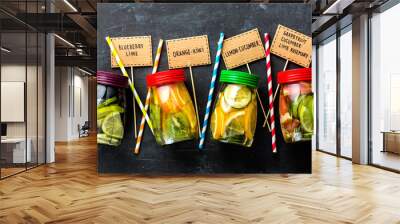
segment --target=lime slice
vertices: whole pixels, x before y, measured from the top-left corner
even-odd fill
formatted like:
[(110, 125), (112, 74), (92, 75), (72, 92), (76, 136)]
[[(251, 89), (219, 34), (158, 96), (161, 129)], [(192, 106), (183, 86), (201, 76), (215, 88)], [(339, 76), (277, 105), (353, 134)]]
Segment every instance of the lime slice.
[(97, 137), (97, 143), (100, 144), (104, 144), (108, 145), (117, 146), (119, 145), (120, 141), (119, 139), (116, 139), (106, 135), (107, 134), (98, 134)]
[(103, 123), (104, 119), (105, 118), (101, 119), (98, 119), (97, 122), (97, 127), (101, 127)]
[(311, 133), (313, 132), (313, 97), (312, 95), (308, 95), (304, 97), (303, 101), (299, 107), (299, 116), (302, 129), (306, 132)]
[(244, 86), (234, 84), (230, 84), (225, 88), (224, 93), (224, 98), (229, 105), (234, 108), (239, 109), (246, 107), (250, 102), (252, 97), (252, 93), (250, 89)]
[(97, 110), (97, 118), (98, 120), (103, 118), (107, 116), (110, 113), (115, 112), (122, 113), (124, 112), (124, 108), (123, 108), (118, 105), (110, 105), (105, 107), (99, 108)]
[(102, 107), (110, 105), (116, 102), (118, 98), (115, 96), (113, 97), (108, 99), (98, 104), (97, 108), (102, 108)]
[(122, 139), (123, 137), (124, 132), (124, 128), (122, 123), (120, 113), (116, 112), (113, 112), (111, 113), (105, 117), (103, 122), (102, 127), (103, 132), (109, 136), (114, 137), (112, 138)]
[(302, 136), (303, 138), (303, 140), (308, 140), (312, 139), (312, 133), (306, 133)]
[(302, 101), (305, 96), (303, 95), (301, 95), (297, 97), (293, 103), (292, 101), (291, 107), (290, 105), (292, 115), (294, 118), (298, 118), (298, 110), (299, 106), (302, 102)]

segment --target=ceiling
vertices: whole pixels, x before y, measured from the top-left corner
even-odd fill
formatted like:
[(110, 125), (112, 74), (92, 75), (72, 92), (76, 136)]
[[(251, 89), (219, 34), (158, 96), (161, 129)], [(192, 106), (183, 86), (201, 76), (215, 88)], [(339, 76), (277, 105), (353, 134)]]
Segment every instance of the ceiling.
[[(25, 32), (55, 32), (60, 38), (55, 38), (56, 50), (56, 63), (60, 65), (67, 65), (86, 66), (95, 71), (96, 63), (96, 30), (97, 24), (96, 9), (97, 3), (116, 2), (188, 2), (187, 0), (119, 0), (47, 0), (48, 3), (46, 7), (46, 0), (1, 0), (0, 11), (0, 19), (2, 31), (2, 45), (21, 53), (13, 53), (15, 57), (28, 54), (28, 56), (36, 51), (36, 39), (32, 40), (33, 36), (28, 34), (27, 41), (25, 37)], [(223, 0), (197, 0), (189, 2), (258, 2), (279, 3), (308, 3), (312, 5), (313, 13), (313, 37), (317, 36), (347, 14), (355, 14), (369, 8), (382, 4), (385, 0), (235, 0), (231, 1)], [(26, 43), (28, 43), (27, 51), (23, 51)]]

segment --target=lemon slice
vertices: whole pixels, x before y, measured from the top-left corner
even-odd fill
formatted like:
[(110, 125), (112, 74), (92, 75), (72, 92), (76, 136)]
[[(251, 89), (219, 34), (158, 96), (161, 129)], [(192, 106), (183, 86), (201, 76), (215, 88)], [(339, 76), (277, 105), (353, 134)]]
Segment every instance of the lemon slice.
[(252, 103), (246, 108), (245, 121), (245, 132), (247, 140), (248, 140), (251, 142), (252, 142), (255, 132), (256, 128), (257, 114), (257, 103)]
[(237, 112), (232, 112), (229, 117), (226, 118), (225, 125), (225, 130), (223, 134), (221, 135), (225, 138), (227, 138), (237, 136), (244, 135), (245, 129), (244, 124), (244, 120), (245, 112), (246, 111), (242, 110)]
[(217, 140), (220, 139), (222, 133), (224, 128), (223, 129), (224, 117), (224, 113), (222, 112), (220, 107), (216, 107), (213, 113), (212, 114), (210, 123), (211, 129), (212, 137)]
[(102, 125), (102, 129), (105, 134), (114, 138), (121, 139), (123, 138), (124, 130), (124, 129), (121, 118), (120, 113), (116, 112), (113, 112), (111, 113), (105, 117)]
[(172, 91), (171, 92), (173, 98), (176, 103), (176, 106), (180, 107), (178, 108), (183, 108), (187, 103), (191, 101), (190, 95), (189, 95), (187, 90), (183, 83), (177, 83), (179, 84), (172, 85), (171, 88)]
[(244, 86), (234, 84), (230, 84), (225, 88), (224, 93), (224, 98), (229, 105), (234, 108), (239, 109), (246, 107), (250, 102), (252, 97), (252, 94), (250, 89)]

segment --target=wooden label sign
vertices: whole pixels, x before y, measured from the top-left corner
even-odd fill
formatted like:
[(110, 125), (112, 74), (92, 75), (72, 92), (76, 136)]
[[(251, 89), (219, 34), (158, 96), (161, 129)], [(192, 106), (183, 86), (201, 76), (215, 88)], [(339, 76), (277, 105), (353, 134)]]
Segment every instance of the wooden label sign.
[(206, 34), (201, 36), (196, 36), (192, 37), (169, 40), (166, 41), (168, 59), (169, 69), (182, 68), (192, 66), (206, 65), (211, 64), (209, 45), (208, 38)]
[[(120, 58), (126, 67), (135, 67), (148, 66), (152, 66), (152, 47), (151, 36), (135, 36), (131, 37), (120, 37), (110, 38)], [(111, 65), (113, 69), (119, 67), (115, 60), (111, 54)]]
[(227, 39), (223, 42), (222, 55), (227, 69), (231, 69), (266, 57), (265, 56), (264, 46), (262, 42), (257, 28), (251, 30), (232, 37)]
[(271, 53), (293, 62), (304, 67), (309, 67), (311, 62), (312, 54), (312, 38), (301, 33), (281, 25), (279, 25), (275, 34), (273, 42), (271, 46)]

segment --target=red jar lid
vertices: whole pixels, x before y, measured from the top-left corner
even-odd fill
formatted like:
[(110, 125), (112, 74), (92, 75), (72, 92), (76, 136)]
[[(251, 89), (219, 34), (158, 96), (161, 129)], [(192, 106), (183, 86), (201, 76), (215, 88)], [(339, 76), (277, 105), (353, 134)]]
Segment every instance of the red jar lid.
[(277, 77), (278, 75), (278, 83), (282, 84), (284, 83), (288, 83), (300, 81), (311, 81), (312, 77), (312, 69), (310, 68), (302, 68), (298, 69), (295, 69), (278, 72)]
[(185, 81), (184, 70), (182, 69), (178, 69), (174, 70), (169, 70), (165, 71), (157, 72), (156, 73), (147, 75), (146, 78), (147, 85), (148, 87), (155, 86), (159, 86), (178, 82), (182, 82)]

